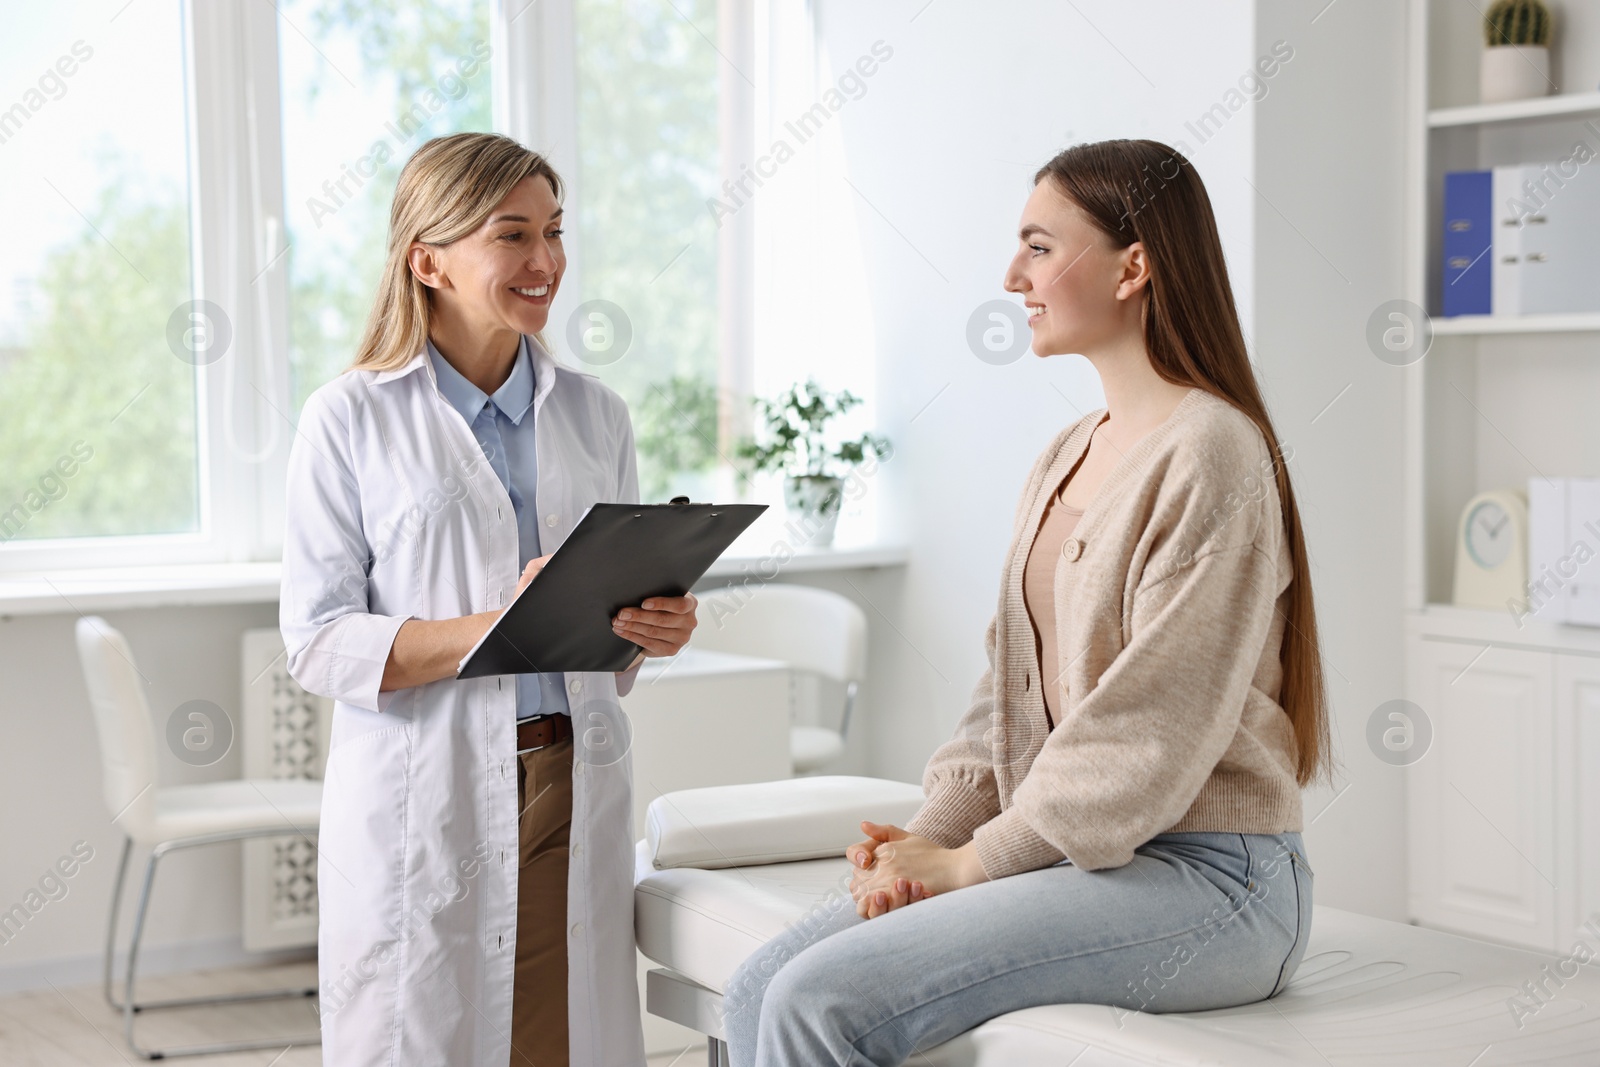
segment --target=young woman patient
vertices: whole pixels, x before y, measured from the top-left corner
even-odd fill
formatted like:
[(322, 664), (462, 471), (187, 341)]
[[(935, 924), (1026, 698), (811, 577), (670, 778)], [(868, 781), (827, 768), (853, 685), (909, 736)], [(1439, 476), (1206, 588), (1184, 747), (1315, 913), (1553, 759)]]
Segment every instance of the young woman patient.
[(1056, 434), (1028, 472), (1002, 568), (998, 608), (985, 636), (989, 664), (952, 739), (934, 753), (924, 773), (925, 803), (905, 828), (863, 822), (850, 886), (751, 956), (730, 979), (722, 1008), (732, 1067), (892, 1066), (1002, 1013), (1049, 1003), (1086, 1002), (1148, 1012), (1199, 1011), (1261, 1000), (1281, 992), (1299, 965), (1309, 936), (1313, 878), (1301, 837), (1301, 788), (1330, 772), (1330, 740), (1307, 553), (1286, 462), (1249, 363), (1209, 199), (1190, 161), (1158, 141), (1118, 140), (1072, 146), (1040, 169), (1022, 214), (1018, 249), (1003, 282), (1027, 304), (1035, 354), (1083, 353), (1099, 374), (1107, 404)]

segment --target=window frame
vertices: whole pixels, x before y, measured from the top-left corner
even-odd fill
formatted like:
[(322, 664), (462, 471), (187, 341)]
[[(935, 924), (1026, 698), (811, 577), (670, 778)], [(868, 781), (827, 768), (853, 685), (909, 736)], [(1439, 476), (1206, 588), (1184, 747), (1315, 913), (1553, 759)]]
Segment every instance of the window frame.
[[(272, 234), (281, 246), (282, 190), (276, 71), (276, 15), (268, 5), (186, 2), (181, 5), (185, 70), (183, 108), (187, 148), (191, 299), (211, 301), (225, 310), (233, 334), (229, 349), (219, 360), (195, 368), (195, 429), (199, 530), (181, 533), (58, 538), (13, 542), (0, 549), (0, 573), (203, 563), (245, 562), (279, 558), (283, 510), (283, 484), (292, 429), (281, 424), (288, 410), (287, 309), (284, 256), (268, 256), (265, 270), (250, 265)], [(268, 325), (281, 341), (275, 361), (261, 340)]]
[[(494, 24), (506, 31), (508, 107), (505, 111), (508, 134), (547, 156), (563, 179), (568, 217), (578, 218), (584, 193), (578, 161), (576, 0), (495, 0), (509, 9)], [(718, 233), (719, 394), (718, 449), (726, 464), (734, 439), (750, 430), (756, 343), (757, 296), (766, 270), (757, 254), (758, 207), (737, 213)], [(764, 90), (771, 65), (766, 42), (773, 5), (800, 6), (808, 23), (813, 19), (813, 0), (717, 0), (719, 71), (719, 178), (737, 179), (767, 129), (769, 94)], [(575, 225), (564, 236), (568, 267), (551, 310), (550, 323), (563, 323), (582, 300), (586, 235)]]

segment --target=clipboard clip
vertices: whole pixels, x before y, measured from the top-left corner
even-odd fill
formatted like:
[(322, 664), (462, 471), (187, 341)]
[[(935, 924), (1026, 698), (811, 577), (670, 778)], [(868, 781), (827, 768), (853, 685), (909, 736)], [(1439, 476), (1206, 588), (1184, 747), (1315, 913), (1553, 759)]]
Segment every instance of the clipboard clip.
[(690, 504), (691, 502), (690, 498), (685, 495), (681, 495), (672, 498), (669, 502), (671, 504)]

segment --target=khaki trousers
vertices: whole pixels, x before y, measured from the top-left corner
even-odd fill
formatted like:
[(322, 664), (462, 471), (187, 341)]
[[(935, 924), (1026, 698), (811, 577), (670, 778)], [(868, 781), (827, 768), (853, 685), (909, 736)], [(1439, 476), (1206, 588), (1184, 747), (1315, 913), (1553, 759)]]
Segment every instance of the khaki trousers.
[(566, 916), (568, 865), (571, 823), (574, 740), (570, 738), (518, 756), (520, 867), (519, 871), (514, 979), (511, 1067), (567, 1067), (569, 1061)]

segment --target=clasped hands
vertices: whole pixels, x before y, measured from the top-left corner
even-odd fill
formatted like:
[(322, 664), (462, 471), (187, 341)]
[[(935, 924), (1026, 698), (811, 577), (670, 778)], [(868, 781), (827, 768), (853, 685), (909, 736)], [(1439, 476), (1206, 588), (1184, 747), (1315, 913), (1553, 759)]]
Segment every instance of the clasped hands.
[(863, 820), (861, 826), (868, 839), (849, 846), (845, 853), (853, 868), (850, 887), (858, 915), (870, 919), (931, 896), (988, 881), (972, 841), (957, 849), (946, 849), (929, 839), (897, 827)]

